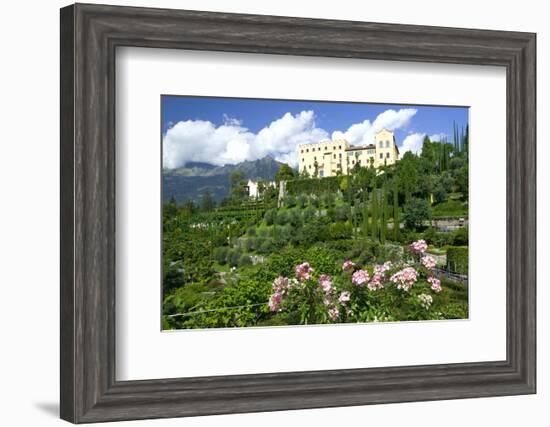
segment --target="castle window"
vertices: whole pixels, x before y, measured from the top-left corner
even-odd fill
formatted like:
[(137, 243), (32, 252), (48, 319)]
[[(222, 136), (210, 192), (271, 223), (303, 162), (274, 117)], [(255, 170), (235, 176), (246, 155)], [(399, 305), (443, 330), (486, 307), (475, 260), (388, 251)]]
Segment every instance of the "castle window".
[(380, 141), (379, 144), (379, 148), (383, 148), (383, 141)]
[(309, 149), (306, 149), (306, 152), (309, 152)]
[(390, 153), (388, 153), (390, 152), (386, 153), (386, 158), (390, 158)]
[(389, 148), (389, 142), (387, 139), (386, 144), (386, 148)]
[(309, 165), (308, 168), (311, 169), (311, 165)]
[(336, 159), (336, 154), (333, 155), (334, 159)]
[(383, 159), (383, 153), (380, 153), (379, 158), (382, 159)]
[(301, 153), (304, 153), (304, 150), (302, 148)]
[(337, 147), (340, 149), (341, 149), (341, 146)]
[(326, 151), (328, 147), (326, 146), (324, 148)]
[(305, 162), (305, 160), (306, 159), (302, 158), (302, 162)]

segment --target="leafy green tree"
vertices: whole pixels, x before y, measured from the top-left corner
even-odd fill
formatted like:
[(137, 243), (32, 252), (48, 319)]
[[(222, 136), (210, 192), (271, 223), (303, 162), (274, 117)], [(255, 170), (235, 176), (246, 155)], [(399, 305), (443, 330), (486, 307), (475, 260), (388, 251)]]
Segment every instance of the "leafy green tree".
[(413, 198), (405, 204), (404, 209), (403, 217), (406, 227), (410, 229), (418, 229), (422, 227), (424, 222), (431, 219), (431, 210), (429, 204), (425, 199)]
[(370, 226), (371, 236), (373, 240), (379, 240), (378, 215), (378, 203), (377, 190), (373, 190), (371, 198), (371, 224)]
[(363, 206), (362, 204), (363, 210), (363, 217), (362, 232), (364, 237), (368, 237), (369, 233), (369, 216), (368, 195), (368, 191), (366, 190), (364, 191), (363, 202)]
[(394, 178), (393, 183), (393, 235), (395, 241), (399, 241), (400, 227), (399, 207), (398, 200), (398, 184), (397, 179)]
[(230, 185), (232, 198), (236, 201), (241, 201), (246, 198), (248, 194), (246, 187), (247, 182), (245, 180), (245, 175), (243, 171), (239, 169), (235, 169), (229, 176)]
[[(276, 182), (278, 183), (282, 181), (286, 181), (293, 180), (296, 176), (296, 172), (289, 165), (285, 164), (283, 164), (279, 169), (276, 174), (275, 177)], [(307, 176), (307, 171), (303, 170), (302, 174)]]
[(387, 180), (384, 180), (384, 183), (380, 200), (380, 211), (381, 215), (380, 220), (381, 220), (380, 227), (380, 241), (383, 245), (386, 241), (387, 223), (387, 214), (388, 210), (387, 205)]

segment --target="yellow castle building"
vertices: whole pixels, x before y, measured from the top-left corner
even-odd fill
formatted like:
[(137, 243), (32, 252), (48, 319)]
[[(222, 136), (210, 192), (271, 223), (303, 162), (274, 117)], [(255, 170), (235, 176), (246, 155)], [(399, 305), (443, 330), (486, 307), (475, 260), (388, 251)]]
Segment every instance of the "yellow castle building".
[(399, 151), (395, 142), (394, 132), (384, 129), (375, 134), (374, 143), (364, 146), (351, 146), (347, 140), (343, 139), (304, 144), (298, 145), (299, 170), (302, 174), (305, 170), (310, 176), (325, 177), (335, 176), (339, 173), (346, 175), (357, 165), (377, 168), (381, 166), (393, 164), (398, 159)]

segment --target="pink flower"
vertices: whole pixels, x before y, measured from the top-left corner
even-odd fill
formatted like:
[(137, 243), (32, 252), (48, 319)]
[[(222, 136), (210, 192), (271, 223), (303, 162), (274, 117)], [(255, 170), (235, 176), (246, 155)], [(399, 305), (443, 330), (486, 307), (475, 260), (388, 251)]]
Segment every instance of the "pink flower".
[(392, 264), (391, 261), (388, 261), (381, 265), (375, 265), (374, 269), (374, 273), (382, 275), (391, 268)]
[(338, 299), (339, 301), (342, 305), (346, 305), (346, 303), (350, 301), (350, 292), (346, 291), (345, 291), (341, 293)]
[(412, 286), (417, 280), (417, 273), (415, 269), (411, 267), (407, 267), (397, 272), (392, 276), (391, 275), (390, 281), (396, 284), (398, 289), (401, 289), (408, 292)]
[(438, 293), (442, 291), (441, 281), (439, 279), (430, 276), (430, 277), (427, 278), (427, 280), (431, 285), (431, 289), (436, 293)]
[(288, 278), (282, 276), (275, 279), (272, 285), (272, 289), (276, 292), (279, 293), (283, 293), (289, 288), (290, 284), (290, 282)]
[(424, 307), (426, 310), (429, 309), (433, 301), (433, 299), (430, 295), (424, 294), (420, 294), (418, 297), (419, 300), (422, 307)]
[(414, 253), (418, 254), (422, 254), (426, 251), (428, 246), (425, 240), (421, 239), (412, 243), (410, 246), (411, 251)]
[(370, 281), (367, 286), (369, 290), (373, 291), (382, 288), (382, 275), (379, 273), (375, 273)]
[(339, 315), (340, 314), (338, 309), (335, 307), (328, 309), (328, 314), (331, 320), (334, 321), (338, 319)]
[(300, 264), (295, 267), (295, 272), (296, 276), (300, 281), (309, 280), (311, 277), (312, 272), (315, 271), (309, 266), (311, 265), (307, 262), (303, 262), (305, 263)]
[(319, 277), (319, 284), (322, 288), (324, 292), (328, 294), (329, 293), (333, 290), (332, 286), (331, 277), (327, 275), (324, 274)]
[(363, 287), (369, 280), (369, 275), (367, 271), (365, 270), (358, 270), (353, 273), (352, 278), (352, 283), (357, 286), (359, 287)]
[(268, 304), (271, 312), (277, 311), (279, 310), (279, 306), (282, 300), (282, 294), (277, 292), (273, 293), (270, 298)]
[(352, 273), (354, 270), (356, 265), (351, 260), (347, 260), (343, 263), (342, 268), (342, 270), (346, 273)]
[(392, 264), (388, 261), (381, 265), (374, 265), (374, 272), (373, 276), (371, 280), (367, 286), (369, 290), (375, 290), (379, 289), (383, 287), (383, 282), (386, 276), (386, 272), (390, 269)]
[(434, 257), (427, 255), (426, 255), (422, 257), (421, 260), (422, 265), (428, 269), (433, 269), (436, 265), (436, 260)]

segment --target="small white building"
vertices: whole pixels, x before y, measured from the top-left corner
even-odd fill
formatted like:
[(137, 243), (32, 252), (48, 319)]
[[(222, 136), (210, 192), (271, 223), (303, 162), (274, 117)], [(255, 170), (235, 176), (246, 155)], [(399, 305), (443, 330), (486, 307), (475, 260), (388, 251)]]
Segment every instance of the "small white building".
[[(249, 179), (247, 183), (248, 194), (250, 198), (257, 198), (261, 197), (260, 188), (260, 181), (254, 181)], [(275, 188), (277, 184), (273, 181), (262, 181), (263, 185), (267, 187), (267, 186)]]

